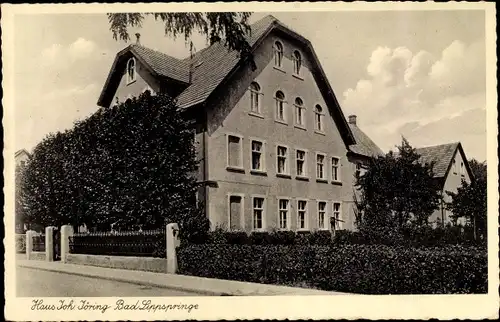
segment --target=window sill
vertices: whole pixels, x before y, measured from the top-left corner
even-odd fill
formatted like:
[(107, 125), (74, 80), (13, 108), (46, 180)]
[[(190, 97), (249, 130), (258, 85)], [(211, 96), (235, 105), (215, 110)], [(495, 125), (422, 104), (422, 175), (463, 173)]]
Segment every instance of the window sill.
[(318, 231), (329, 231), (329, 229), (327, 228), (318, 228)]
[(321, 183), (328, 183), (328, 180), (324, 179), (316, 179), (316, 182)]
[(308, 130), (303, 126), (299, 125), (295, 124), (297, 125), (294, 125), (295, 128), (300, 129), (306, 131)]
[(273, 65), (273, 69), (274, 69), (283, 73), (285, 73), (287, 72), (280, 67), (274, 66)]
[(332, 181), (331, 183), (334, 185), (342, 186), (342, 182), (340, 181)]
[(255, 175), (266, 176), (267, 176), (267, 172), (263, 170), (257, 170), (253, 169), (249, 171), (251, 172), (250, 173)]
[(264, 119), (264, 116), (263, 115), (256, 112), (249, 112), (248, 114), (252, 116), (257, 117), (263, 119)]
[(262, 228), (254, 228), (250, 231), (253, 232), (257, 232), (261, 233), (262, 232), (266, 232), (266, 229)]
[(305, 79), (299, 75), (294, 73), (294, 74), (291, 75), (295, 78), (303, 81)]
[(127, 81), (127, 85), (126, 83), (127, 86), (132, 84), (136, 82), (138, 80), (135, 79), (131, 81)]
[(277, 119), (275, 119), (275, 122), (280, 124), (287, 125), (289, 124), (285, 121)]
[(297, 228), (297, 232), (300, 233), (305, 233), (309, 231), (309, 229), (307, 228)]
[(226, 169), (228, 171), (241, 173), (245, 173), (245, 169), (241, 167), (229, 166), (227, 166)]
[(326, 135), (324, 131), (315, 130), (314, 132), (317, 134), (322, 135)]
[(277, 172), (276, 177), (277, 177), (289, 179), (291, 179), (291, 175), (288, 174), (278, 173)]
[(305, 176), (296, 176), (295, 178), (298, 180), (305, 181), (309, 181), (309, 178)]

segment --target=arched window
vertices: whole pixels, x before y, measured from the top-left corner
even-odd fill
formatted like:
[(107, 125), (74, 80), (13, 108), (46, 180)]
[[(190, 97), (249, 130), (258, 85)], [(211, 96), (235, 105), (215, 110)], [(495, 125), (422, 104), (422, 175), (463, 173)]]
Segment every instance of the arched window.
[(300, 73), (302, 62), (300, 53), (298, 51), (294, 51), (293, 57), (294, 63), (294, 72), (296, 75), (300, 75)]
[(128, 61), (127, 66), (127, 81), (128, 83), (132, 82), (136, 80), (136, 67), (135, 60), (136, 59), (132, 58)]
[(250, 86), (250, 104), (251, 112), (257, 113), (261, 114), (260, 107), (260, 95), (261, 95), (260, 91), (261, 89), (258, 83), (254, 82), (252, 82)]
[(278, 91), (277, 90), (275, 100), (276, 98), (276, 116), (277, 120), (282, 121), (286, 121), (285, 116), (285, 96), (282, 91)]
[(277, 67), (282, 67), (283, 51), (283, 46), (280, 42), (276, 41), (274, 47), (275, 65)]
[(295, 100), (295, 124), (299, 126), (303, 126), (305, 125), (304, 118), (304, 106), (303, 102), (301, 98), (297, 97)]
[(320, 105), (316, 105), (315, 108), (314, 113), (315, 111), (315, 130), (323, 132), (324, 130), (323, 119), (324, 115), (323, 114), (323, 110), (321, 106)]

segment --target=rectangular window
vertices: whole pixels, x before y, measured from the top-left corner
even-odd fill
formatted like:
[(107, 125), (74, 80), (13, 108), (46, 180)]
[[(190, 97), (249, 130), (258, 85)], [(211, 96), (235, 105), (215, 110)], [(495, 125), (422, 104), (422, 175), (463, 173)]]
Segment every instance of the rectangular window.
[(241, 168), (242, 166), (242, 140), (241, 138), (237, 136), (229, 135), (228, 138), (228, 166), (231, 167)]
[(286, 174), (288, 173), (287, 154), (287, 148), (282, 146), (278, 146), (277, 149), (277, 173), (280, 174)]
[(230, 213), (229, 218), (230, 221), (229, 226), (231, 230), (238, 230), (242, 228), (241, 224), (242, 216), (242, 197), (233, 195), (229, 197), (229, 209)]
[(342, 227), (342, 222), (340, 222), (341, 218), (340, 213), (340, 203), (336, 202), (334, 202), (332, 211), (333, 209), (332, 215), (335, 220), (335, 225), (336, 225), (335, 229), (341, 229)]
[(254, 230), (258, 230), (263, 228), (264, 207), (264, 198), (260, 197), (254, 197), (253, 200), (253, 228)]
[(322, 202), (318, 202), (318, 228), (321, 229), (325, 229), (326, 227), (326, 202), (320, 201)]
[(289, 223), (288, 219), (289, 213), (289, 200), (285, 199), (279, 199), (279, 228), (282, 229), (288, 229), (288, 225)]
[(296, 153), (296, 171), (297, 176), (305, 177), (306, 175), (306, 152), (302, 150), (297, 150)]
[(452, 165), (453, 173), (456, 174), (457, 174), (456, 161), (454, 160), (452, 161)]
[(465, 163), (461, 162), (461, 166), (460, 171), (461, 176), (464, 177), (465, 175), (465, 171), (464, 164)]
[(316, 161), (317, 166), (316, 169), (317, 169), (316, 173), (317, 179), (321, 179), (324, 180), (326, 176), (325, 175), (324, 166), (325, 156), (321, 154), (317, 154), (316, 159), (317, 163)]
[(340, 181), (339, 170), (339, 158), (334, 157), (333, 156), (331, 160), (332, 164), (332, 181)]
[(298, 210), (298, 216), (297, 225), (298, 229), (306, 229), (307, 227), (307, 201), (301, 200), (299, 200), (298, 203), (297, 212)]
[(251, 158), (252, 156), (252, 170), (263, 171), (264, 171), (264, 162), (263, 157), (264, 159), (263, 150), (263, 143), (259, 141), (255, 140), (252, 140), (251, 143), (252, 152)]

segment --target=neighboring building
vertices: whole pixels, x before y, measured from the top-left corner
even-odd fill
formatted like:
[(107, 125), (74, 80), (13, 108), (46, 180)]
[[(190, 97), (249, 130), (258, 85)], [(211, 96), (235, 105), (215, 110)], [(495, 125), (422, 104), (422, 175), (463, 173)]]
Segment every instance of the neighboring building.
[(15, 229), (16, 232), (21, 233), (26, 230), (26, 225), (22, 222), (23, 220), (22, 211), (19, 205), (21, 189), (21, 181), (23, 173), (22, 170), (29, 160), (31, 156), (25, 149), (21, 149), (16, 152), (15, 155), (16, 170), (15, 173), (16, 178), (15, 179), (15, 192), (16, 204), (15, 202), (16, 207), (15, 214), (16, 212)]
[[(238, 52), (230, 51), (221, 43), (217, 43), (185, 59), (177, 59), (137, 44), (130, 45), (117, 54), (97, 104), (105, 108), (148, 90), (167, 93), (176, 98), (179, 106), (196, 119), (196, 142), (200, 161), (199, 180), (205, 184), (197, 196), (205, 200), (207, 213), (213, 228), (217, 225), (250, 231), (272, 228), (298, 230), (329, 229), (331, 215), (343, 220), (348, 227), (353, 220), (347, 219), (351, 210), (355, 165), (370, 155), (363, 150), (367, 144), (377, 153), (382, 152), (353, 124), (348, 124), (310, 42), (269, 15), (253, 24), (250, 40), (257, 69), (239, 60)], [(357, 143), (356, 135), (362, 139)]]
[(18, 150), (15, 154), (15, 157), (16, 167), (19, 166), (25, 166), (26, 164), (29, 160), (31, 156), (28, 151), (24, 150), (26, 149), (20, 149), (22, 150)]
[[(416, 149), (416, 153), (421, 155), (420, 161), (423, 163), (429, 163), (434, 162), (433, 170), (434, 176), (438, 182), (444, 198), (444, 200), (439, 209), (434, 212), (429, 218), (429, 223), (436, 224), (440, 222), (445, 224), (451, 222), (450, 216), (452, 213), (448, 210), (446, 210), (445, 203), (451, 201), (451, 197), (446, 194), (446, 191), (457, 192), (457, 188), (461, 186), (463, 180), (469, 183), (474, 179), (466, 156), (460, 142), (455, 143), (445, 144), (420, 148)], [(458, 223), (464, 223), (461, 219)]]
[(356, 177), (362, 175), (369, 164), (370, 159), (373, 158), (384, 155), (383, 151), (357, 126), (357, 115), (349, 115), (348, 120), (349, 126), (357, 144), (350, 145), (348, 149), (347, 156), (348, 163), (345, 172), (350, 174), (350, 178), (345, 178), (346, 190), (347, 193), (343, 199), (343, 206), (345, 210), (344, 223), (342, 228), (349, 230), (356, 230), (355, 221), (357, 212), (355, 202), (356, 198), (359, 199), (360, 193), (355, 186)]

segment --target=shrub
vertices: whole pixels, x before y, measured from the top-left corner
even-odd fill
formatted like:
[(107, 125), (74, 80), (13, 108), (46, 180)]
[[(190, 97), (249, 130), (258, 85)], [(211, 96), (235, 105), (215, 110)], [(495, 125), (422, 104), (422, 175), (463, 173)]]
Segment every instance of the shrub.
[(454, 246), (421, 249), (396, 246), (370, 245), (240, 245), (220, 244), (216, 245), (184, 244), (178, 251), (179, 270), (181, 274), (240, 281), (287, 285), (300, 285), (305, 283), (311, 287), (331, 291), (370, 294), (437, 294), (460, 293), (487, 293), (487, 262), (485, 248)]

